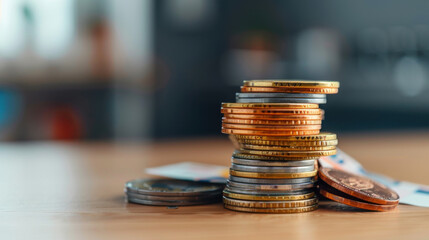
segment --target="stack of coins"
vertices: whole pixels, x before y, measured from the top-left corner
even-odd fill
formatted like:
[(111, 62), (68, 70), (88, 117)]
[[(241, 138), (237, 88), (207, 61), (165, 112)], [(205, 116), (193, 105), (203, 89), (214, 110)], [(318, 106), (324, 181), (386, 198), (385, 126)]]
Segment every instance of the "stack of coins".
[(128, 201), (133, 203), (149, 205), (166, 206), (182, 206), (207, 204), (221, 201), (222, 192), (224, 185), (202, 182), (168, 179), (139, 179), (130, 181), (125, 184), (125, 194)]
[(237, 150), (233, 153), (230, 174), (223, 196), (225, 208), (238, 211), (249, 212), (276, 213), (287, 213), (308, 212), (318, 208), (318, 200), (315, 194), (315, 184), (317, 179), (318, 164), (317, 159), (322, 156), (334, 155), (336, 151), (337, 139), (335, 134), (320, 132), (324, 112), (320, 109), (318, 104), (326, 103), (326, 94), (338, 93), (339, 82), (321, 81), (265, 80), (245, 81), (240, 93), (236, 94), (236, 103), (222, 103), (221, 112), (225, 115), (222, 119), (222, 132), (229, 135)]
[(365, 177), (352, 174), (338, 169), (320, 168), (319, 175), (320, 179), (318, 184), (319, 190), (319, 194), (331, 200), (351, 206), (363, 209), (375, 211), (389, 211), (395, 209), (399, 202), (399, 195), (394, 191), (383, 185)]

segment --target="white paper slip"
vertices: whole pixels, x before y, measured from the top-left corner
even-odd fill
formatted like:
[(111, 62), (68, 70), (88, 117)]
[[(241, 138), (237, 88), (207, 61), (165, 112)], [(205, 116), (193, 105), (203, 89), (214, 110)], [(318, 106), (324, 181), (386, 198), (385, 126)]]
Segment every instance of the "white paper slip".
[(151, 168), (146, 169), (146, 173), (153, 175), (161, 176), (170, 178), (186, 180), (199, 181), (203, 181), (219, 183), (226, 183), (229, 173), (229, 168), (225, 166), (221, 166), (217, 165), (207, 164), (191, 162), (182, 162), (180, 163), (174, 164), (157, 167)]
[(389, 187), (394, 190), (399, 194), (400, 198), (400, 203), (424, 207), (429, 207), (429, 186), (403, 181), (397, 181), (386, 176), (369, 172), (364, 169), (360, 163), (353, 158), (337, 148), (337, 154), (332, 156), (323, 157), (319, 159), (319, 163), (324, 167), (339, 169), (353, 173), (359, 175), (365, 176), (383, 184)]

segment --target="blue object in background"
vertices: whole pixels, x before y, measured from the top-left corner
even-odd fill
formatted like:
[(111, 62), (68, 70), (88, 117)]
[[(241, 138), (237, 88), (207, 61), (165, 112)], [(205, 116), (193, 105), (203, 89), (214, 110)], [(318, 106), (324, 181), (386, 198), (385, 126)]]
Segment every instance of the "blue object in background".
[(1, 89), (0, 92), (0, 129), (3, 129), (8, 127), (17, 119), (19, 115), (22, 111), (22, 100), (19, 94), (13, 90), (9, 90)]

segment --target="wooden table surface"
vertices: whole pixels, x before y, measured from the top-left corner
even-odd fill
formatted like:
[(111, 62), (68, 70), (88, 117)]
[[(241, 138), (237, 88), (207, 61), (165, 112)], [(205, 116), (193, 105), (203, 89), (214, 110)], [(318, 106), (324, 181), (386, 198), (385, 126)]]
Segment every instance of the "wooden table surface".
[[(205, 239), (358, 239), (429, 239), (429, 208), (424, 208), (402, 205), (395, 211), (383, 213), (361, 211), (331, 202), (322, 203), (319, 210), (310, 213), (283, 215), (242, 213), (225, 210), (221, 203), (217, 204), (169, 209), (165, 207), (146, 206), (126, 203), (123, 196), (123, 185), (127, 180), (144, 177), (144, 168), (184, 161), (192, 161), (228, 165), (232, 148), (226, 137), (217, 139), (200, 139), (151, 143), (85, 143), (78, 144), (34, 143), (0, 144), (0, 239)], [(340, 148), (360, 161), (367, 169), (388, 175), (394, 178), (429, 184), (429, 132), (421, 133), (383, 133), (339, 136)]]

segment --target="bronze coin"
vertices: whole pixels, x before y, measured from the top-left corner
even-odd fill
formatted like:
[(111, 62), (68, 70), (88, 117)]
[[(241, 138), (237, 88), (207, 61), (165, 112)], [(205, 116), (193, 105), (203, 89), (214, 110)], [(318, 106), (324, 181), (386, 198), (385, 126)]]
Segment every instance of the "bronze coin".
[(354, 197), (345, 194), (336, 189), (331, 187), (327, 184), (322, 181), (319, 181), (319, 194), (331, 200), (350, 206), (358, 208), (363, 209), (374, 211), (388, 211), (392, 210), (396, 208), (397, 204), (387, 205), (383, 205), (366, 202)]
[(319, 108), (319, 104), (307, 103), (222, 103), (221, 107), (226, 108), (260, 108), (271, 109), (271, 108), (275, 109), (279, 108), (282, 109), (286, 108), (287, 109), (296, 109), (307, 108), (314, 109)]
[(228, 114), (249, 114), (276, 115), (319, 115), (322, 113), (321, 109), (315, 108), (317, 109), (301, 109), (295, 108), (297, 109), (287, 108), (282, 109), (280, 108), (275, 109), (273, 108), (267, 109), (245, 108), (221, 108), (221, 113)]
[(338, 140), (320, 141), (290, 141), (268, 140), (263, 140), (241, 139), (237, 139), (233, 137), (236, 135), (230, 135), (230, 137), (231, 141), (236, 142), (240, 148), (244, 148), (243, 146), (247, 144), (251, 145), (268, 146), (335, 146), (338, 144)]
[(290, 141), (317, 141), (324, 140), (322, 141), (329, 140), (335, 140), (337, 139), (337, 135), (333, 133), (325, 132), (321, 132), (320, 134), (307, 136), (280, 136), (276, 137), (268, 136), (258, 136), (238, 135), (233, 135), (233, 138), (240, 140), (246, 139), (247, 140), (269, 140)]
[(399, 197), (397, 193), (387, 187), (368, 178), (349, 173), (341, 170), (328, 168), (321, 168), (319, 171), (319, 177), (326, 183), (336, 189), (347, 194), (362, 200), (373, 203), (380, 204), (393, 205), (399, 203)]
[(225, 134), (245, 135), (262, 136), (295, 136), (312, 135), (319, 134), (320, 130), (291, 130), (287, 131), (281, 130), (276, 131), (256, 130), (238, 129), (234, 129), (222, 128), (221, 131)]
[(284, 87), (251, 87), (243, 86), (241, 87), (241, 91), (242, 93), (253, 92), (269, 92), (290, 93), (304, 93), (329, 94), (333, 94), (338, 93), (338, 88), (304, 88)]
[(268, 156), (263, 156), (250, 154), (242, 153), (238, 152), (240, 151), (235, 151), (232, 156), (235, 157), (239, 158), (255, 160), (268, 161), (290, 161), (309, 160), (314, 160), (318, 158), (316, 157), (288, 157)]
[(247, 80), (243, 81), (243, 86), (256, 87), (280, 87), (301, 88), (339, 88), (339, 82), (333, 81), (321, 81), (297, 80), (278, 79), (274, 80)]
[(320, 120), (307, 120), (303, 119), (287, 120), (268, 120), (248, 119), (243, 119), (225, 118), (225, 117), (221, 119), (223, 123), (237, 124), (241, 124), (262, 125), (281, 125), (286, 126), (307, 125), (320, 125), (322, 121)]
[(331, 150), (311, 151), (283, 151), (263, 150), (255, 150), (241, 149), (236, 151), (239, 153), (243, 153), (247, 154), (265, 156), (286, 157), (312, 157), (317, 158), (323, 156), (328, 156), (335, 155), (337, 151), (336, 150), (336, 149)]
[(318, 151), (331, 150), (335, 150), (337, 146), (273, 146), (261, 145), (245, 144), (241, 144), (239, 145), (240, 149), (254, 150), (271, 151)]
[(286, 121), (295, 120), (293, 121), (300, 120), (320, 120), (324, 119), (322, 114), (316, 115), (263, 115), (257, 114), (259, 115), (253, 114), (224, 114), (224, 117), (229, 119), (233, 118), (236, 119), (240, 119), (261, 120), (272, 120), (279, 121), (288, 120)]
[(294, 130), (319, 130), (321, 129), (321, 125), (294, 125), (290, 126), (280, 125), (282, 126), (276, 125), (262, 125), (242, 124), (238, 124), (222, 123), (222, 128), (239, 129), (260, 130), (274, 131), (278, 131), (287, 130), (285, 131)]

